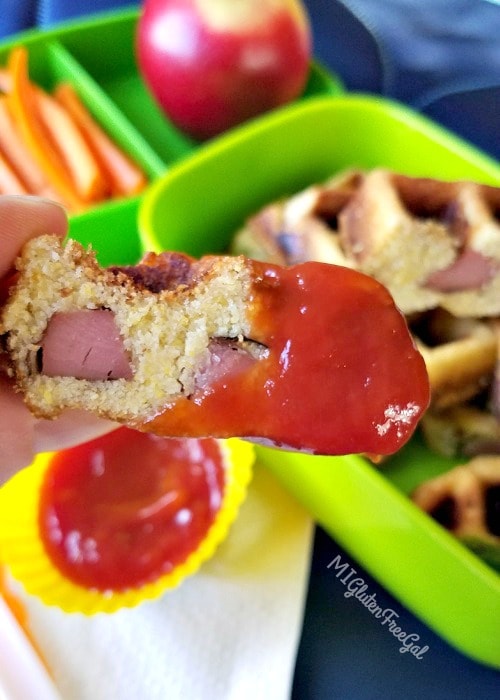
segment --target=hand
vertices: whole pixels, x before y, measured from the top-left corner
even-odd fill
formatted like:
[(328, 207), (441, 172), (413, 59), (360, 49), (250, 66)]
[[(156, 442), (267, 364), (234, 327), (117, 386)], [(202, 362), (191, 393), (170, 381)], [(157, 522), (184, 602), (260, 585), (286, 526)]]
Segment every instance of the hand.
[[(67, 412), (54, 420), (44, 420), (35, 418), (26, 407), (20, 395), (14, 392), (11, 382), (7, 376), (0, 374), (0, 484), (17, 471), (30, 463), (37, 452), (47, 451), (65, 448), (93, 438), (110, 431), (116, 427), (114, 423), (99, 419), (80, 411)], [(0, 196), (0, 281), (12, 271), (15, 259), (26, 241), (41, 234), (52, 233), (64, 238), (68, 229), (66, 213), (61, 206), (53, 202), (35, 197)]]

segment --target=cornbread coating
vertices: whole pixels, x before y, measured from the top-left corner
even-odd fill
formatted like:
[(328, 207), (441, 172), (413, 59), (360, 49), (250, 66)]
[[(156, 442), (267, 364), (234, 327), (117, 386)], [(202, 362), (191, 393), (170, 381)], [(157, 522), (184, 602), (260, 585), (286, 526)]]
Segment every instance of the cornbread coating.
[[(213, 339), (227, 338), (242, 342), (250, 334), (250, 313), (251, 273), (242, 256), (228, 257), (209, 256), (199, 261), (189, 260), (189, 274), (184, 282), (174, 276), (170, 288), (153, 291), (122, 269), (102, 269), (98, 264), (94, 252), (71, 240), (63, 246), (55, 236), (46, 235), (34, 239), (26, 244), (17, 262), (19, 277), (0, 319), (0, 332), (10, 359), (9, 371), (33, 413), (40, 417), (56, 417), (64, 408), (85, 409), (120, 422), (141, 421), (182, 396), (190, 396), (194, 390), (197, 371), (207, 363)], [(112, 312), (132, 369), (133, 379), (91, 380), (66, 376), (48, 377), (40, 371), (43, 338), (53, 315), (85, 309), (106, 309)], [(153, 255), (147, 262), (153, 268), (156, 263), (168, 265), (169, 261)]]

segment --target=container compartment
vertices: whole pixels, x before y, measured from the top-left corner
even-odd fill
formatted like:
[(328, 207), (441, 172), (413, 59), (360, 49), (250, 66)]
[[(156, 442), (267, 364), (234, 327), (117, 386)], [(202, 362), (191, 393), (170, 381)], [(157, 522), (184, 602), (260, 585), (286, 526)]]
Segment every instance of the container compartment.
[[(5, 64), (10, 50), (17, 45), (23, 45), (28, 49), (30, 78), (49, 92), (61, 81), (70, 81), (88, 109), (111, 137), (144, 171), (150, 182), (159, 177), (174, 163), (197, 149), (198, 145), (182, 134), (173, 126), (156, 105), (139, 75), (134, 52), (135, 29), (139, 14), (137, 7), (92, 16), (87, 19), (64, 23), (44, 32), (33, 30), (23, 33), (0, 45), (0, 65)], [(99, 253), (102, 261), (135, 263), (141, 246), (135, 221), (140, 196), (129, 200), (111, 200), (97, 205), (83, 214), (75, 214), (70, 217), (71, 235), (85, 243), (92, 242)], [(310, 77), (304, 93), (304, 99), (320, 94), (341, 94), (342, 88), (340, 82), (320, 65), (312, 62)], [(120, 247), (115, 247), (113, 229), (119, 220), (122, 230)]]
[[(428, 120), (395, 103), (374, 97), (347, 95), (334, 98), (319, 97), (268, 116), (223, 136), (178, 164), (152, 185), (143, 199), (139, 213), (139, 227), (144, 248), (156, 250), (177, 248), (199, 257), (202, 253), (227, 250), (232, 237), (250, 214), (277, 198), (288, 196), (313, 183), (320, 182), (345, 169), (383, 167), (413, 175), (450, 179), (471, 179), (500, 186), (500, 167), (496, 162)], [(479, 661), (500, 669), (498, 634), (500, 627), (500, 576), (410, 501), (406, 493), (427, 478), (453, 466), (455, 462), (432, 454), (417, 437), (393, 459), (378, 469), (359, 456), (337, 457), (318, 457), (258, 447), (258, 456), (332, 536), (390, 592), (458, 650)]]
[[(136, 9), (121, 14), (121, 19), (117, 22), (114, 15), (94, 26), (82, 26), (78, 32), (67, 32), (61, 35), (60, 40), (75, 58), (143, 136), (165, 163), (169, 164), (197, 148), (198, 144), (180, 132), (163, 114), (148, 91), (138, 71), (135, 55), (135, 29), (139, 14)], [(342, 91), (340, 82), (321, 66), (313, 63), (308, 83), (304, 92), (304, 97), (322, 93), (337, 94)]]

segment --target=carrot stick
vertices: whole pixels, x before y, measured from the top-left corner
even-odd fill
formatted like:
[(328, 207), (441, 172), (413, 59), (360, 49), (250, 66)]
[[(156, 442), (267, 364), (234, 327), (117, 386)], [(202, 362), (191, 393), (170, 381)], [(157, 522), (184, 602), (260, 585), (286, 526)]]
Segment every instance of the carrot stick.
[(4, 96), (0, 96), (0, 148), (3, 152), (29, 193), (57, 199), (57, 194), (50, 186), (46, 177), (22, 139), (14, 123)]
[(10, 51), (8, 65), (12, 78), (12, 90), (6, 96), (12, 115), (27, 146), (66, 206), (73, 211), (81, 210), (85, 205), (69, 180), (63, 164), (58, 153), (54, 148), (43, 128), (36, 118), (35, 101), (28, 74), (28, 58), (26, 49), (22, 47), (16, 47)]
[[(70, 116), (62, 106), (53, 98), (40, 88), (32, 85), (35, 95), (36, 105), (40, 118), (52, 140), (53, 144), (60, 153), (67, 166), (72, 177), (77, 191), (84, 201), (98, 201), (105, 197), (107, 185), (97, 163), (80, 132)], [(7, 69), (0, 68), (0, 90), (7, 94), (12, 91), (12, 77)], [(36, 194), (40, 187), (32, 187)]]
[(96, 202), (102, 200), (106, 194), (107, 183), (98, 163), (73, 119), (65, 108), (56, 100), (40, 88), (34, 88), (34, 94), (40, 118), (52, 140), (53, 144), (59, 151), (72, 179), (78, 195), (86, 202)]
[(0, 152), (0, 191), (3, 194), (12, 194), (21, 195), (28, 194), (26, 189), (12, 168), (10, 164), (3, 154)]
[(55, 91), (55, 97), (64, 106), (74, 119), (107, 176), (111, 184), (113, 194), (120, 195), (130, 195), (139, 193), (144, 187), (147, 179), (141, 170), (109, 137), (96, 122), (85, 106), (70, 83), (60, 83)]

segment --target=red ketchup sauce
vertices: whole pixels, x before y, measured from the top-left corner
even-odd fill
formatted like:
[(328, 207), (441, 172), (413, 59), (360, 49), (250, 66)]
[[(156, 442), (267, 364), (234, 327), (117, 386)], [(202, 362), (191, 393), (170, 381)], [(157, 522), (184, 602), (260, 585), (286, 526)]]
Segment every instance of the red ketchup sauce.
[(409, 439), (429, 401), (429, 383), (423, 359), (415, 347), (404, 318), (383, 286), (372, 278), (347, 268), (313, 262), (286, 268), (253, 261), (253, 286), (251, 339), (267, 345), (268, 357), (257, 361), (246, 371), (226, 376), (188, 398), (181, 398), (145, 423), (142, 428), (160, 434), (236, 436), (268, 440), (274, 445), (321, 454), (369, 453), (377, 455), (394, 453)]
[(171, 571), (194, 551), (206, 535), (221, 505), (225, 478), (223, 457), (220, 446), (213, 438), (187, 440), (160, 438), (123, 427), (93, 441), (55, 454), (46, 473), (41, 491), (39, 515), (40, 532), (48, 556), (64, 576), (76, 583), (88, 588), (119, 591), (143, 585)]

